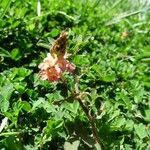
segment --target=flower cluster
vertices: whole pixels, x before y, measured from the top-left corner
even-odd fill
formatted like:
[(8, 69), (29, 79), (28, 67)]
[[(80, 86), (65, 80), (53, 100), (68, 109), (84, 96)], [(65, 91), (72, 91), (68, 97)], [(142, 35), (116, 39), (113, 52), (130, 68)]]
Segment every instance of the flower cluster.
[(39, 75), (42, 80), (49, 80), (50, 82), (54, 82), (59, 80), (60, 79), (63, 72), (67, 71), (71, 73), (75, 70), (75, 66), (72, 64), (67, 60), (66, 60), (65, 56), (55, 57), (54, 57), (49, 53), (48, 52), (47, 56), (42, 63), (40, 63), (38, 67), (39, 67), (40, 70)]

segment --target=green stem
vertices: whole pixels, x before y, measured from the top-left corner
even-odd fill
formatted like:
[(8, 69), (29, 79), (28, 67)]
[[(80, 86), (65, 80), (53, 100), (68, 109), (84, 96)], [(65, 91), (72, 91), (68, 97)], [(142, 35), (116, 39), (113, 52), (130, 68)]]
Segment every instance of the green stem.
[(48, 49), (50, 49), (50, 46), (48, 44), (42, 43), (37, 43), (37, 46), (42, 47)]
[(19, 132), (8, 132), (4, 133), (1, 133), (0, 136), (6, 136), (15, 135), (19, 135), (21, 133)]

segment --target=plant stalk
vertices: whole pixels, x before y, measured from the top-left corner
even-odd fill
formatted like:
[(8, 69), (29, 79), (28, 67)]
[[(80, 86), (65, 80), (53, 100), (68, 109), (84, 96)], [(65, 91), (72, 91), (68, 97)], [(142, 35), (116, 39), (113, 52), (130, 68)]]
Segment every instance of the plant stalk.
[(91, 115), (89, 106), (84, 103), (82, 99), (82, 93), (79, 92), (78, 84), (79, 80), (77, 78), (73, 78), (75, 79), (75, 90), (73, 94), (75, 95), (74, 97), (79, 103), (87, 117), (90, 123), (92, 129), (93, 137), (95, 141), (96, 144), (99, 144), (100, 150), (104, 150), (105, 148), (102, 142), (101, 141), (99, 136), (98, 133), (96, 126), (94, 117)]

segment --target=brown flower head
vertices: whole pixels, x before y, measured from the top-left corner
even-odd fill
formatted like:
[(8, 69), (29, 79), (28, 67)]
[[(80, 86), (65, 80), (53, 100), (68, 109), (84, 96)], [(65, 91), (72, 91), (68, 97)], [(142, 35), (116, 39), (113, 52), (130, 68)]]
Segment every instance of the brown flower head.
[(38, 67), (39, 67), (40, 70), (39, 75), (42, 80), (49, 80), (51, 82), (58, 81), (60, 79), (63, 72), (67, 71), (71, 73), (75, 70), (75, 66), (68, 61), (66, 55), (67, 55), (65, 50), (66, 46), (66, 42), (68, 34), (64, 32), (62, 32), (60, 36), (55, 42), (51, 49), (51, 53), (48, 53), (46, 58), (44, 59), (42, 63), (40, 63)]

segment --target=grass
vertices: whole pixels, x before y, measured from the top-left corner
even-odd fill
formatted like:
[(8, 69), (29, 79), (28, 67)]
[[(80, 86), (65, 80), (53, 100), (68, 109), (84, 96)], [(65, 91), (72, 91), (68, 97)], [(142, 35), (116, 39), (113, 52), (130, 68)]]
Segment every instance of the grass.
[[(1, 121), (0, 144), (0, 149), (28, 150), (33, 149), (55, 149), (66, 149), (72, 148), (81, 150), (86, 149), (120, 149), (126, 150), (139, 149), (149, 149), (150, 141), (150, 102), (149, 98), (150, 82), (149, 75), (150, 69), (149, 65), (150, 55), (149, 48), (150, 42), (150, 31), (149, 27), (150, 23), (149, 3), (145, 1), (136, 3), (128, 0), (110, 0), (106, 1), (102, 0), (76, 0), (40, 1), (41, 7), (40, 16), (37, 15), (37, 1), (32, 2), (26, 1), (9, 1), (3, 0), (0, 4), (0, 89), (0, 117)], [(63, 77), (67, 85), (61, 81), (57, 83), (50, 83), (47, 81), (41, 81), (38, 76), (38, 65), (44, 58), (48, 52), (50, 47), (63, 29), (69, 32), (69, 37), (67, 45), (67, 50), (71, 55), (68, 60), (76, 65), (76, 73), (72, 75), (65, 73)], [(100, 140), (98, 145), (95, 140), (96, 134), (94, 136), (95, 129)], [(76, 91), (79, 97), (74, 96), (71, 91)], [(94, 129), (93, 125), (97, 128)]]

